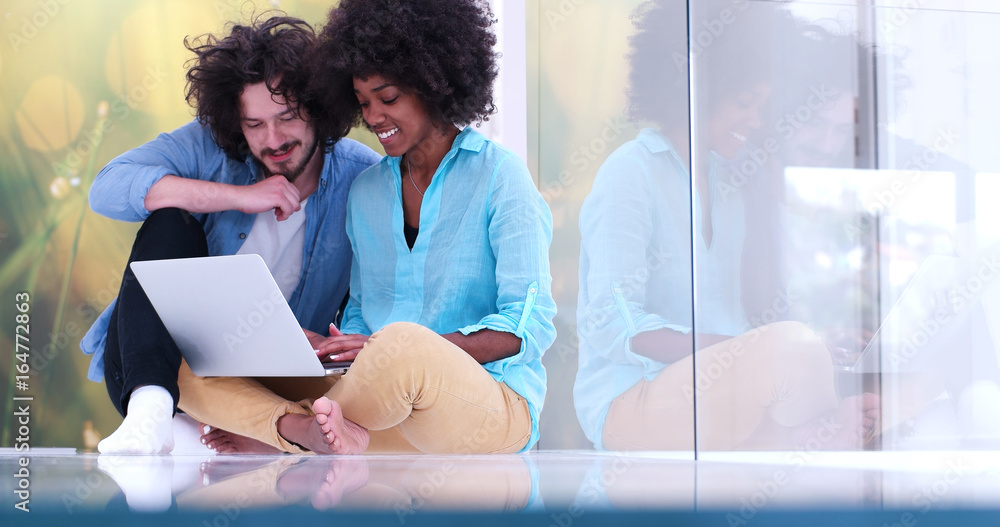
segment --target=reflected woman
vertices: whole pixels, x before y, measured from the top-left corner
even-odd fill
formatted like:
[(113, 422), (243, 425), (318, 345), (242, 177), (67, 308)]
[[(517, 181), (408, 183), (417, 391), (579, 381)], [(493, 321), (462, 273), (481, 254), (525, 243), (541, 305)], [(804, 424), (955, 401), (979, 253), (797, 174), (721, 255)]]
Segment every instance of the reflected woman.
[[(713, 1), (697, 3), (690, 14), (692, 32), (721, 20), (724, 28), (708, 42), (693, 33), (697, 95), (693, 144), (689, 139), (687, 69), (683, 58), (688, 56), (686, 1), (657, 0), (641, 6), (635, 16), (637, 31), (630, 41), (630, 111), (632, 119), (653, 124), (607, 158), (581, 211), (580, 225), (582, 237), (578, 313), (580, 366), (574, 390), (578, 416), (588, 438), (599, 448), (617, 450), (693, 450), (695, 446), (695, 408), (697, 404), (697, 447), (701, 450), (789, 448), (819, 441), (824, 449), (858, 448), (877, 417), (877, 397), (868, 395), (839, 399), (834, 388), (832, 361), (824, 343), (805, 325), (780, 321), (780, 313), (747, 314), (742, 303), (741, 261), (745, 235), (744, 204), (739, 187), (725, 184), (728, 165), (745, 150), (748, 137), (761, 126), (772, 89), (771, 71), (772, 41), (785, 45), (799, 29), (787, 11), (768, 5)], [(773, 306), (788, 302), (787, 293), (775, 290)]]

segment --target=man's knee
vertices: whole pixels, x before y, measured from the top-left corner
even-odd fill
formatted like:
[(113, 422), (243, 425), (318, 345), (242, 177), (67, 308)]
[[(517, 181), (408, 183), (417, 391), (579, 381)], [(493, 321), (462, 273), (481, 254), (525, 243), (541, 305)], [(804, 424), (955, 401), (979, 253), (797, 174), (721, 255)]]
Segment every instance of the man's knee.
[(152, 259), (207, 256), (207, 243), (203, 227), (189, 212), (176, 208), (165, 208), (153, 211), (145, 221), (137, 234), (136, 241), (136, 247), (144, 253), (149, 253), (148, 257), (141, 259)]
[(188, 212), (179, 208), (164, 208), (153, 211), (146, 219), (143, 223), (143, 229), (159, 231), (164, 230), (171, 233), (178, 232), (204, 233), (203, 228), (199, 222)]

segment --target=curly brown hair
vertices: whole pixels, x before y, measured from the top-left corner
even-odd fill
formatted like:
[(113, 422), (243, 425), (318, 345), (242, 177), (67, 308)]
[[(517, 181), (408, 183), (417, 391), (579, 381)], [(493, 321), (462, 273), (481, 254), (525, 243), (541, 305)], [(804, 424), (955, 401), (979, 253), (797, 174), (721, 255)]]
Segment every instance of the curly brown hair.
[(498, 74), (496, 38), (490, 27), (497, 21), (485, 0), (344, 0), (330, 11), (326, 26), (321, 30), (312, 89), (333, 112), (351, 111), (354, 125), (362, 122), (360, 106), (353, 91), (353, 79), (377, 75), (416, 95), (425, 105), (432, 121), (443, 126), (452, 125), (462, 126), (486, 120), (496, 111), (493, 96), (493, 83)]
[(338, 114), (328, 111), (337, 108), (319, 104), (309, 91), (311, 71), (308, 65), (310, 54), (315, 51), (316, 36), (312, 26), (300, 19), (270, 12), (258, 16), (248, 25), (234, 24), (228, 36), (221, 38), (208, 34), (184, 41), (185, 47), (197, 55), (188, 62), (186, 100), (196, 111), (199, 122), (209, 127), (219, 147), (235, 159), (243, 159), (250, 152), (241, 128), (240, 96), (246, 86), (266, 81), (271, 93), (306, 111), (300, 117), (309, 121), (325, 151), (349, 131), (354, 119), (353, 113), (344, 111)]

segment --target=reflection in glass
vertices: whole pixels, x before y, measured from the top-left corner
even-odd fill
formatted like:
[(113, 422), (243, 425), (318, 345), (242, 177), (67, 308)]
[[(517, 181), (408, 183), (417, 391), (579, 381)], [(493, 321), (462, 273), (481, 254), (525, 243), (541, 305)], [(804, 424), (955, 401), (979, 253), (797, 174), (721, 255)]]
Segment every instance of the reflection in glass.
[[(630, 41), (630, 116), (647, 127), (603, 162), (580, 214), (581, 246), (579, 307), (580, 366), (574, 392), (580, 422), (595, 447), (620, 450), (695, 450), (706, 450), (798, 448), (859, 449), (877, 433), (879, 397), (856, 387), (838, 392), (830, 349), (837, 348), (803, 321), (785, 262), (789, 211), (783, 200), (783, 167), (790, 163), (829, 166), (852, 159), (854, 91), (849, 82), (836, 84), (826, 78), (844, 72), (823, 59), (854, 51), (851, 39), (837, 39), (821, 27), (805, 24), (777, 4), (718, 1), (697, 2), (686, 14), (686, 2), (663, 0), (646, 3), (634, 14), (636, 32)], [(694, 86), (692, 127), (687, 114), (688, 81)], [(861, 324), (832, 324), (842, 330), (860, 331)], [(689, 78), (687, 56), (694, 58)]]

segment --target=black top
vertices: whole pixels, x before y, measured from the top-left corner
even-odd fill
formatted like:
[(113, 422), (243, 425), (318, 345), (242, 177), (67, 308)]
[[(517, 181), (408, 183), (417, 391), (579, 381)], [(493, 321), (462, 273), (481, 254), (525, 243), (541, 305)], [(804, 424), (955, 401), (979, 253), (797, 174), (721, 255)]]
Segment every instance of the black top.
[(413, 227), (408, 224), (404, 221), (404, 234), (406, 242), (411, 251), (417, 238), (419, 231), (418, 227)]

